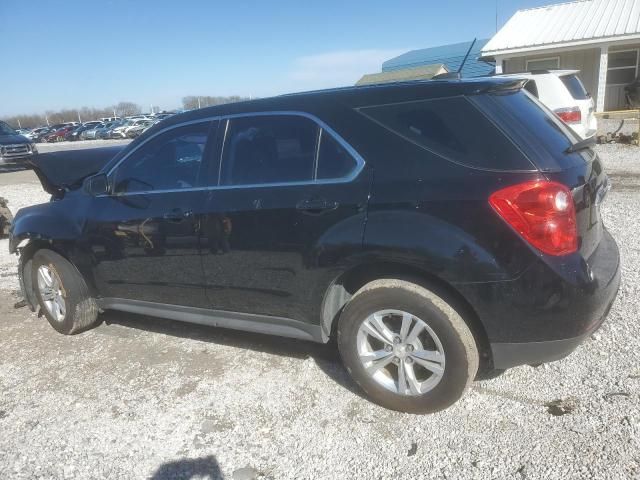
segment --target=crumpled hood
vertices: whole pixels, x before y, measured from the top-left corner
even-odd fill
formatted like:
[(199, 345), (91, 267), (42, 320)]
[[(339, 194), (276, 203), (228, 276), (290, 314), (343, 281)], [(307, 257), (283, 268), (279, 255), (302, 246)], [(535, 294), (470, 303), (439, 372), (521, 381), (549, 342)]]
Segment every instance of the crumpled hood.
[(23, 144), (32, 142), (29, 139), (21, 135), (16, 134), (14, 135), (0, 135), (0, 145)]
[(116, 146), (76, 150), (72, 150), (44, 153), (35, 156), (28, 161), (40, 180), (45, 191), (57, 197), (63, 196), (66, 189), (77, 188), (85, 178), (100, 171), (114, 156), (122, 150), (125, 146)]

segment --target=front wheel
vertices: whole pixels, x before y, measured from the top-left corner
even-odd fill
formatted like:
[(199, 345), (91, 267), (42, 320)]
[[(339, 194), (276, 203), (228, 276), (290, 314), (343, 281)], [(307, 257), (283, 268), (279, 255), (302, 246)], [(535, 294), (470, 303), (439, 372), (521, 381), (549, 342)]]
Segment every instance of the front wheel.
[(340, 318), (338, 328), (338, 345), (344, 364), (353, 378), (372, 400), (386, 408), (411, 413), (430, 413), (444, 409), (456, 402), (463, 395), (478, 371), (479, 355), (473, 335), (463, 319), (449, 303), (428, 289), (407, 281), (392, 279), (373, 281), (357, 292), (347, 305)]
[(60, 333), (69, 335), (82, 332), (98, 324), (98, 308), (95, 300), (91, 297), (85, 281), (74, 265), (56, 252), (43, 248), (35, 253), (32, 263), (32, 271), (33, 287), (42, 311), (52, 327)]

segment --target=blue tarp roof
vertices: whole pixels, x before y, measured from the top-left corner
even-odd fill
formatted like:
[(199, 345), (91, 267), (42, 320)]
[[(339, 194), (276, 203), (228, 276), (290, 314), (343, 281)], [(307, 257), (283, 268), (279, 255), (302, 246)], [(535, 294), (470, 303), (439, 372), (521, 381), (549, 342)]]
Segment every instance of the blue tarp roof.
[[(383, 63), (382, 68), (383, 72), (424, 65), (437, 64), (445, 64), (449, 71), (454, 72), (458, 69), (473, 41), (466, 42), (435, 47), (410, 51), (397, 57), (391, 59)], [(490, 74), (493, 70), (494, 66), (478, 60), (481, 54), (482, 49), (490, 39), (479, 39), (476, 42), (462, 70), (462, 77), (468, 77), (481, 76)]]

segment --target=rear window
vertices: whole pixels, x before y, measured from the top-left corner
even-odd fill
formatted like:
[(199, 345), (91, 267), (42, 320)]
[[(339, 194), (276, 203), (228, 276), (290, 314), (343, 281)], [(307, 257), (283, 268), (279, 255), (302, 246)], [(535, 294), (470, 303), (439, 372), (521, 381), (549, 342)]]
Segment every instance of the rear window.
[(413, 143), (449, 160), (474, 168), (496, 170), (532, 170), (533, 166), (524, 155), (477, 107), (464, 97), (460, 96), (361, 108), (361, 112), (373, 120)]
[(530, 80), (525, 84), (524, 89), (526, 90), (530, 93), (537, 98), (539, 98), (539, 95), (536, 83), (534, 80)]
[(584, 100), (589, 98), (589, 94), (584, 87), (580, 79), (575, 75), (567, 75), (559, 77), (568, 90), (574, 99), (579, 100)]
[(579, 140), (576, 136), (562, 121), (537, 99), (521, 90), (516, 92), (482, 95), (472, 98), (475, 102), (495, 120), (523, 149), (541, 170), (553, 170), (567, 168), (583, 160), (579, 153), (571, 154), (564, 153), (568, 148)]

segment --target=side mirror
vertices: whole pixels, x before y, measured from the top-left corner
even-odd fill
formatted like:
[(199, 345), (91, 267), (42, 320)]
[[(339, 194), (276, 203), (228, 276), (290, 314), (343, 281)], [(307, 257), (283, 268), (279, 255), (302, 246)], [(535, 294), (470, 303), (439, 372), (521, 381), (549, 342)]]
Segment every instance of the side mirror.
[(109, 193), (109, 183), (106, 174), (98, 174), (85, 179), (85, 189), (89, 194), (93, 196), (104, 195)]

